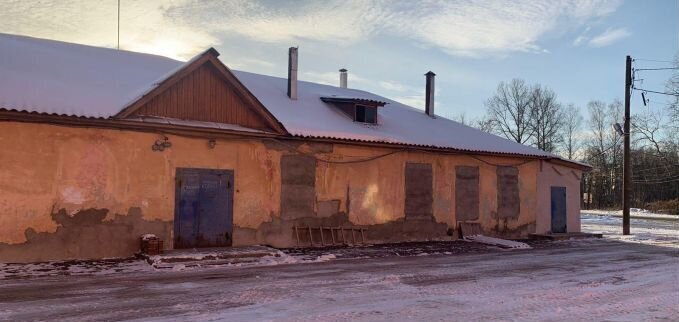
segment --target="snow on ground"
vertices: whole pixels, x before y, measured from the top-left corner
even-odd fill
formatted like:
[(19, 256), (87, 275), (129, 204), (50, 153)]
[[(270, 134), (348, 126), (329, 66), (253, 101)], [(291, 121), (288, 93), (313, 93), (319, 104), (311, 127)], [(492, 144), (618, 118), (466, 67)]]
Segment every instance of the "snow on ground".
[(105, 275), (129, 273), (154, 272), (153, 268), (143, 261), (131, 259), (103, 259), (105, 260), (85, 261), (73, 261), (49, 262), (25, 264), (4, 264), (0, 263), (0, 283), (5, 279), (21, 279), (54, 276), (87, 275)]
[[(679, 221), (679, 216), (675, 215), (666, 214), (654, 213), (648, 210), (636, 208), (630, 208), (630, 218), (647, 219), (662, 220)], [(622, 217), (622, 210), (583, 210), (582, 213), (584, 215), (600, 215), (607, 216)]]
[(601, 321), (674, 321), (679, 317), (679, 228), (675, 222), (663, 220), (632, 219), (632, 237), (620, 237), (620, 217), (582, 215), (583, 232), (602, 231), (606, 238), (551, 242), (528, 242), (533, 249), (503, 250), (466, 242), (443, 242), (319, 250), (300, 254), (285, 250), (285, 254), (294, 259), (290, 265), (227, 267), (179, 271), (165, 270), (142, 270), (125, 273), (69, 276), (60, 275), (25, 279), (8, 279), (0, 282), (0, 320), (22, 321), (45, 320), (73, 320), (84, 321), (109, 320), (170, 321), (180, 320), (291, 321), (471, 321)]
[(630, 230), (631, 234), (626, 236), (622, 235), (622, 218), (612, 214), (604, 214), (604, 211), (599, 214), (595, 214), (590, 211), (583, 211), (581, 218), (581, 227), (583, 232), (597, 233), (602, 233), (608, 239), (666, 247), (679, 248), (679, 221), (675, 220), (665, 220), (631, 218), (630, 223)]
[(520, 242), (486, 236), (480, 235), (473, 235), (469, 236), (465, 236), (464, 240), (468, 241), (497, 246), (504, 248), (515, 249), (528, 249), (532, 247), (527, 244), (522, 242)]
[(22, 321), (47, 319), (88, 321), (105, 320), (172, 321), (392, 321), (545, 321), (633, 321), (674, 320), (679, 314), (679, 258), (675, 249), (611, 240), (592, 239), (557, 243), (563, 247), (448, 255), (369, 258), (274, 266), (101, 276), (60, 276), (27, 280), (9, 280), (0, 284), (0, 320)]

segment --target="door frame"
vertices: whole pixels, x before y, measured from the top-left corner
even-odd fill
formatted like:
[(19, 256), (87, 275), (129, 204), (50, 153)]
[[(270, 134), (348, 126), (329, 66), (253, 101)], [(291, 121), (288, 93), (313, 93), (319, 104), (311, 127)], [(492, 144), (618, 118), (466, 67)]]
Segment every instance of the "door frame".
[[(551, 186), (550, 189), (550, 232), (555, 233), (568, 233), (568, 209), (567, 188), (564, 186)], [(555, 232), (555, 198), (554, 200), (555, 193), (563, 193), (563, 211), (564, 215), (563, 222), (563, 232)]]
[(173, 249), (201, 248), (199, 245), (192, 246), (176, 247), (178, 246), (176, 242), (179, 235), (180, 224), (179, 220), (181, 208), (180, 206), (181, 198), (181, 180), (183, 175), (192, 173), (203, 174), (227, 175), (231, 177), (230, 197), (227, 191), (227, 198), (231, 198), (230, 203), (229, 211), (231, 215), (230, 230), (231, 237), (229, 245), (224, 246), (231, 246), (233, 243), (233, 225), (234, 227), (233, 217), (235, 192), (235, 171), (232, 169), (197, 168), (183, 167), (177, 167), (175, 170), (175, 194), (173, 226)]

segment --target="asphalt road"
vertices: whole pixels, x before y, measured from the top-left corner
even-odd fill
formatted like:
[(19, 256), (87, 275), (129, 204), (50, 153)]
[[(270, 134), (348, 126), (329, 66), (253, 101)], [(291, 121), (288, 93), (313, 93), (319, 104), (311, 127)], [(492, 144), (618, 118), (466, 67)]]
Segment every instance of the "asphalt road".
[(362, 320), (367, 321), (446, 321), (537, 320), (546, 321), (657, 320), (676, 321), (679, 317), (679, 249), (605, 240), (588, 240), (562, 243), (557, 247), (505, 251), (497, 250), (481, 253), (460, 253), (419, 256), (344, 259), (319, 263), (240, 268), (221, 268), (175, 272), (141, 272), (94, 276), (59, 276), (0, 281), (0, 320), (16, 321), (63, 320), (83, 321), (124, 320), (257, 321), (261, 320), (312, 321)]

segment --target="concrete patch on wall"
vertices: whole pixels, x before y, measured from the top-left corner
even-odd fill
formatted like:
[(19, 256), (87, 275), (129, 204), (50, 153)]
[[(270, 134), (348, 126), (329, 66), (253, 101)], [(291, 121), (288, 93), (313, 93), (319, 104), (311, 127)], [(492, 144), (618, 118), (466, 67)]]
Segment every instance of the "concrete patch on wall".
[(143, 219), (140, 207), (129, 208), (128, 215), (115, 215), (112, 220), (105, 220), (109, 209), (83, 209), (70, 216), (64, 208), (51, 215), (52, 219), (57, 225), (56, 231), (52, 233), (44, 232), (37, 233), (31, 228), (26, 229), (25, 233), (27, 241), (19, 244), (10, 244), (0, 243), (0, 262), (34, 262), (54, 260), (79, 259), (89, 259), (109, 257), (129, 257), (139, 250), (139, 237), (148, 233), (155, 234), (167, 243), (171, 243), (172, 222), (156, 220), (150, 221)]
[(315, 212), (315, 203), (316, 199), (315, 192), (316, 166), (316, 159), (312, 157), (303, 155), (282, 155), (281, 160), (281, 218), (285, 220), (306, 217), (314, 216)]
[(497, 175), (497, 218), (509, 218), (518, 219), (520, 212), (520, 201), (518, 176), (519, 172), (518, 168), (506, 166), (499, 166), (496, 171)]
[(431, 164), (423, 163), (413, 163), (407, 162), (405, 168), (405, 215), (406, 219), (428, 219), (433, 217), (433, 173)]
[[(333, 239), (329, 229), (323, 230), (323, 237), (321, 237), (321, 227), (345, 228), (346, 238), (353, 243), (349, 228), (362, 228), (366, 229), (364, 233), (367, 243), (377, 243), (410, 241), (439, 240), (449, 238), (447, 234), (448, 226), (444, 223), (438, 223), (433, 220), (409, 220), (399, 219), (382, 224), (368, 225), (356, 225), (350, 222), (346, 213), (341, 212), (327, 217), (315, 217), (299, 218), (291, 220), (282, 220), (274, 217), (270, 222), (263, 223), (256, 229), (243, 228), (234, 226), (234, 246), (258, 244), (263, 244), (281, 248), (299, 246), (307, 247), (311, 245), (310, 241), (313, 240), (314, 246), (320, 246), (322, 241), (329, 245)], [(336, 243), (340, 243), (341, 238), (336, 234)], [(356, 240), (360, 242), (360, 237), (357, 232)], [(297, 232), (294, 226), (298, 227)], [(309, 231), (311, 227), (311, 237)]]
[(527, 238), (530, 233), (534, 233), (536, 228), (535, 222), (527, 223), (522, 225), (516, 226), (512, 225), (517, 221), (510, 218), (506, 218), (502, 219), (498, 218), (497, 217), (495, 226), (489, 227), (482, 227), (483, 234), (490, 236), (494, 236), (502, 238), (514, 239), (521, 238)]
[(318, 207), (317, 216), (322, 217), (329, 217), (335, 214), (339, 213), (340, 201), (341, 200), (328, 200), (326, 201), (318, 201), (317, 206)]
[(456, 166), (455, 189), (455, 205), (456, 211), (455, 213), (457, 221), (471, 221), (479, 219), (479, 167), (463, 166)]

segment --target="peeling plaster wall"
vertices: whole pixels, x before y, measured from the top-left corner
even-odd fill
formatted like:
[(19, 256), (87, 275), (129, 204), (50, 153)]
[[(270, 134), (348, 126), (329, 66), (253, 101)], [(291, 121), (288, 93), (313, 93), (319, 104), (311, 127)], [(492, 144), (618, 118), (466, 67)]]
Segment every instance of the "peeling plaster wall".
[[(142, 220), (152, 222), (158, 220), (172, 224), (174, 217), (175, 171), (179, 167), (235, 169), (234, 223), (243, 228), (258, 228), (262, 222), (270, 221), (273, 214), (279, 214), (280, 181), (279, 164), (281, 152), (266, 148), (263, 143), (250, 140), (219, 141), (214, 149), (208, 149), (207, 140), (168, 135), (172, 147), (162, 152), (152, 152), (151, 145), (162, 136), (157, 134), (92, 128), (78, 128), (41, 124), (2, 122), (0, 126), (0, 229), (0, 262), (14, 260), (7, 248), (12, 245), (18, 247), (29, 240), (29, 232), (55, 234), (62, 225), (51, 216), (60, 211), (72, 216), (84, 209), (105, 209), (104, 223), (115, 220), (116, 216), (125, 216), (134, 208), (138, 208)], [(100, 244), (97, 257), (122, 256), (120, 252), (110, 250), (107, 240), (98, 239), (92, 240), (83, 235), (81, 239), (62, 239), (51, 241), (69, 247), (66, 243)], [(74, 252), (67, 256), (54, 255), (51, 259), (91, 257), (95, 252)], [(172, 229), (159, 236), (164, 240), (166, 248), (172, 248)], [(129, 234), (110, 237), (132, 239), (137, 244), (137, 231), (128, 230)], [(34, 260), (45, 260), (44, 254), (36, 254)], [(125, 255), (133, 255), (133, 249)]]
[[(340, 163), (389, 153), (391, 149), (350, 145), (288, 141), (283, 144), (275, 141), (243, 138), (218, 140), (214, 149), (208, 149), (207, 139), (166, 135), (173, 146), (162, 152), (151, 151), (151, 145), (162, 136), (157, 134), (92, 128), (79, 128), (42, 124), (3, 122), (0, 127), (0, 198), (0, 262), (131, 255), (136, 249), (138, 235), (145, 231), (131, 228), (129, 223), (159, 223), (155, 230), (165, 242), (165, 248), (172, 248), (172, 228), (174, 216), (175, 171), (177, 167), (228, 169), (235, 170), (234, 217), (234, 245), (265, 244), (276, 246), (295, 246), (294, 225), (329, 226), (350, 225), (368, 228), (368, 240), (375, 241), (446, 238), (448, 228), (456, 229), (455, 180), (457, 166), (479, 167), (479, 218), (471, 222), (479, 222), (485, 234), (509, 237), (524, 237), (535, 231), (538, 187), (538, 162), (515, 158), (481, 157), (485, 162), (518, 165), (520, 209), (519, 218), (497, 218), (497, 168), (466, 155), (446, 155), (423, 152), (400, 152), (367, 162)], [(297, 154), (291, 148), (321, 159), (337, 161), (332, 163), (317, 161), (315, 165), (315, 196), (313, 213), (300, 218), (281, 218), (281, 156)], [(430, 221), (407, 222), (405, 215), (405, 163), (431, 163), (433, 175), (433, 215)], [(63, 216), (83, 216), (84, 209), (95, 209), (102, 219), (88, 222), (87, 227), (125, 222), (116, 232), (96, 239), (89, 237), (48, 239), (46, 235), (76, 232), (79, 221), (64, 221)], [(28, 255), (18, 258), (14, 249), (37, 250), (36, 244), (47, 240), (56, 244), (49, 249), (69, 248), (68, 252)], [(94, 250), (80, 251), (70, 244), (97, 244)], [(111, 238), (125, 238), (124, 247), (110, 247)], [(131, 214), (135, 215), (135, 220), (121, 221)], [(562, 179), (542, 176), (544, 181)], [(64, 222), (71, 222), (67, 231)]]
[(551, 187), (554, 186), (566, 187), (567, 209), (567, 232), (580, 232), (580, 211), (581, 201), (580, 182), (582, 175), (581, 171), (558, 165), (553, 164), (549, 162), (542, 162), (541, 169), (538, 174), (538, 201), (537, 206), (536, 229), (536, 233), (547, 233), (551, 231)]

